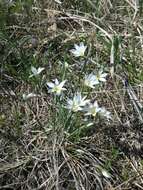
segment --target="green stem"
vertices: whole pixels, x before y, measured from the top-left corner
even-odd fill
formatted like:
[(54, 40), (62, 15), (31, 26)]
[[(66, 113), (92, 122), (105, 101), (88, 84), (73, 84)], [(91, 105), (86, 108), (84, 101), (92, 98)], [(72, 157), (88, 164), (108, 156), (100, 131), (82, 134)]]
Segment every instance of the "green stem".
[(70, 124), (69, 126), (67, 125), (71, 123), (70, 122), (71, 118), (73, 114), (73, 112), (70, 112), (68, 115), (67, 119), (64, 126), (64, 129), (67, 129), (68, 132), (70, 128)]

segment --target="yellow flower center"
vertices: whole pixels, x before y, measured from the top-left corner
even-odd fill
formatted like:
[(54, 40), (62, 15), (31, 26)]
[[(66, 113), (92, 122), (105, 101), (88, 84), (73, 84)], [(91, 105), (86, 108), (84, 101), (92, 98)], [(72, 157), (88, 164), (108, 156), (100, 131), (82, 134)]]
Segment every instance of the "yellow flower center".
[(58, 85), (53, 88), (53, 92), (60, 93), (62, 89), (61, 90), (61, 86), (60, 88)]
[(96, 108), (91, 108), (91, 114), (95, 117), (97, 113), (97, 112)]

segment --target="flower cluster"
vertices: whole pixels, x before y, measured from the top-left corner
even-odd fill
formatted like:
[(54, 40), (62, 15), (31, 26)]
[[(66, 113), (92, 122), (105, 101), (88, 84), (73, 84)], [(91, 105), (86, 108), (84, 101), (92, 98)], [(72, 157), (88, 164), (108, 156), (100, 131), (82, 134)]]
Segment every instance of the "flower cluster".
[(66, 108), (74, 112), (82, 111), (85, 112), (85, 115), (90, 115), (94, 117), (96, 117), (98, 113), (99, 114), (101, 115), (99, 116), (103, 116), (107, 118), (107, 119), (111, 119), (111, 113), (104, 108), (100, 107), (99, 106), (96, 100), (93, 104), (89, 99), (86, 99), (86, 96), (82, 97), (80, 92), (79, 94), (79, 92), (74, 95), (73, 99), (68, 99), (67, 102)]
[(79, 92), (75, 94), (73, 98), (74, 99), (69, 99), (67, 100), (67, 104), (66, 108), (74, 112), (80, 111), (84, 109), (83, 108), (88, 102), (89, 104), (89, 100), (85, 98), (87, 97), (86, 96), (84, 97), (81, 96), (81, 92), (80, 94)]
[(84, 82), (85, 86), (92, 88), (95, 88), (95, 85), (99, 84), (101, 82), (106, 82), (106, 79), (107, 73), (103, 73), (103, 71), (99, 71), (95, 76), (93, 73), (89, 73), (91, 74), (85, 76)]
[[(98, 115), (105, 117), (108, 119), (111, 119), (111, 113), (104, 108), (105, 107), (100, 107), (97, 102), (98, 101), (94, 101), (92, 104), (92, 101), (88, 99), (87, 98), (86, 96), (82, 96), (82, 93), (80, 92), (76, 92), (72, 98), (67, 98), (67, 103), (64, 107), (72, 112), (79, 112), (79, 111), (83, 112), (85, 116), (90, 116), (95, 117)], [(93, 72), (89, 74), (86, 74), (83, 80), (84, 82), (84, 86), (94, 89), (96, 86), (97, 85), (101, 83), (106, 82), (107, 73), (104, 73), (103, 70), (99, 70), (98, 72), (94, 74)], [(46, 82), (46, 84), (48, 88), (48, 92), (57, 95), (55, 96), (59, 96), (66, 90), (68, 90), (65, 87), (65, 82), (66, 84), (67, 80), (60, 81), (57, 79), (55, 79), (51, 82)], [(75, 48), (69, 51), (76, 57), (84, 57), (87, 46), (86, 47), (82, 41), (79, 45), (75, 44), (74, 47)], [(43, 67), (39, 67), (37, 70), (35, 67), (31, 67), (31, 72), (32, 74), (28, 77), (36, 77), (40, 75), (40, 74), (44, 69)], [(31, 93), (27, 95), (23, 94), (23, 99), (26, 100), (30, 98), (38, 96), (35, 94)], [(65, 67), (68, 67), (68, 63), (66, 61), (65, 63)]]

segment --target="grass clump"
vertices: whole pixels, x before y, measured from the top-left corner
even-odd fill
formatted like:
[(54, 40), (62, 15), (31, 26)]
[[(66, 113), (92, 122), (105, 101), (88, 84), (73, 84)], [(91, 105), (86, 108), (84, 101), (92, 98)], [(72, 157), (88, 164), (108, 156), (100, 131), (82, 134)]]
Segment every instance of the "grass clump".
[(18, 0), (14, 1), (0, 1), (0, 54), (1, 58), (0, 93), (0, 148), (0, 189), (45, 189), (68, 190), (131, 189), (142, 189), (142, 153), (143, 149), (142, 140), (143, 109), (142, 104), (143, 99), (142, 92), (143, 73), (142, 38), (142, 3), (134, 1), (107, 1), (103, 0), (93, 1), (39, 1), (23, 1)]

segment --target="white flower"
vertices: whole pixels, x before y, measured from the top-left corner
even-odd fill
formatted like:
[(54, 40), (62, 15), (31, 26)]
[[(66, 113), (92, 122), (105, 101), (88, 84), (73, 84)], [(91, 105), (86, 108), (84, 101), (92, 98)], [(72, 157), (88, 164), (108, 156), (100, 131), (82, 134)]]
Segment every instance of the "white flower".
[(86, 100), (86, 96), (84, 97), (81, 96), (81, 92), (80, 94), (79, 92), (75, 94), (73, 98), (74, 99), (69, 99), (67, 100), (67, 104), (66, 108), (69, 109), (74, 112), (81, 111), (86, 104), (89, 103), (89, 100)]
[(75, 44), (74, 46), (76, 48), (69, 51), (76, 57), (83, 57), (87, 48), (87, 45), (86, 47), (82, 41), (79, 45)]
[(25, 101), (29, 99), (37, 96), (37, 95), (33, 93), (29, 93), (28, 95), (24, 94), (22, 95), (23, 99), (24, 101), (25, 99)]
[(94, 84), (95, 85), (99, 83), (98, 82), (95, 75), (91, 73), (91, 74), (85, 76), (84, 85), (90, 87), (91, 88), (95, 88)]
[(103, 73), (103, 71), (99, 71), (97, 75), (95, 75), (96, 77), (96, 84), (99, 84), (101, 82), (106, 82), (106, 79), (107, 73)]
[(94, 118), (97, 114), (97, 113), (104, 117), (106, 117), (108, 120), (111, 119), (111, 113), (108, 111), (103, 107), (104, 108), (100, 107), (99, 106), (97, 102), (96, 100), (93, 104), (91, 103), (87, 105), (89, 106), (84, 109), (85, 113), (86, 111), (85, 115), (92, 115)]
[(101, 116), (108, 118), (106, 119), (111, 119), (111, 113), (104, 108), (101, 108), (100, 112)]
[(65, 84), (66, 80), (62, 81), (61, 83), (56, 79), (55, 78), (54, 83), (52, 82), (48, 82), (46, 83), (49, 88), (50, 88), (49, 91), (50, 92), (57, 94), (55, 95), (60, 95), (62, 91), (66, 90), (66, 88), (63, 88), (64, 84)]
[(84, 115), (92, 115), (94, 118), (97, 114), (98, 113), (102, 110), (101, 109), (98, 105), (97, 101), (96, 101), (92, 104), (91, 102), (88, 106), (88, 107), (85, 108), (85, 111), (88, 112)]
[(32, 66), (31, 68), (32, 74), (28, 77), (30, 78), (34, 76), (36, 76), (40, 74), (44, 69), (44, 68), (39, 67), (37, 70), (36, 68)]

